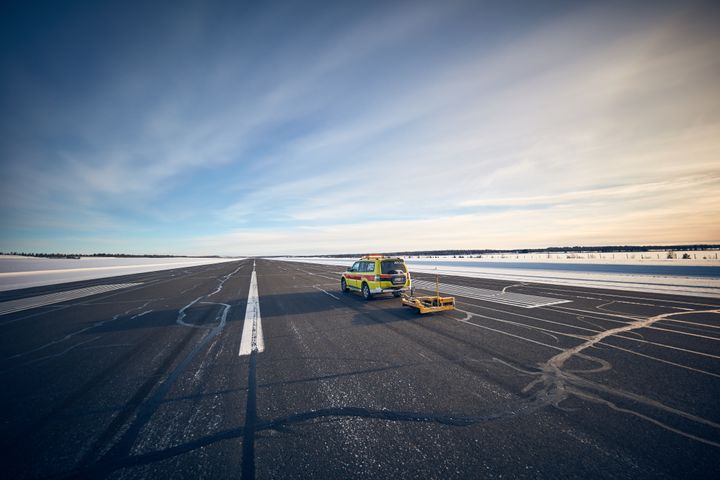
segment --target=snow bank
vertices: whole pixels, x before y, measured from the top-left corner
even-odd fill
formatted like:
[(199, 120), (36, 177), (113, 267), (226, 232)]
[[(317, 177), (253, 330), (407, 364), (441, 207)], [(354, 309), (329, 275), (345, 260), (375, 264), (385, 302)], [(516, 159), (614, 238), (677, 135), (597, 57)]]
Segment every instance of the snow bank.
[[(446, 257), (441, 258), (406, 258), (406, 263), (411, 272), (432, 273), (479, 278), (497, 279), (520, 283), (527, 282), (630, 291), (647, 292), (720, 298), (720, 275), (714, 275), (716, 268), (710, 269), (711, 273), (703, 276), (684, 274), (688, 270), (678, 263), (676, 269), (661, 268), (656, 270), (663, 273), (649, 274), (627, 273), (637, 269), (637, 263), (629, 264), (614, 264), (613, 266), (618, 272), (592, 271), (599, 268), (597, 264), (573, 262), (572, 270), (558, 270), (552, 263), (526, 262), (534, 268), (523, 268), (520, 264), (489, 262), (478, 259), (459, 258), (452, 261)], [(352, 264), (357, 258), (318, 258), (312, 257), (296, 258), (274, 258), (279, 260), (346, 267)]]
[(0, 291), (4, 291), (46, 285), (117, 276), (226, 262), (240, 260), (236, 258), (134, 258), (112, 257), (82, 257), (78, 259), (59, 259), (35, 257), (7, 256), (0, 256)]
[[(439, 260), (461, 262), (466, 261), (500, 263), (526, 262), (576, 264), (609, 264), (632, 265), (705, 266), (720, 266), (720, 251), (716, 250), (682, 251), (674, 251), (670, 252), (658, 250), (647, 252), (578, 252), (549, 253), (501, 254), (426, 256), (405, 256), (406, 260), (420, 261), (429, 260)], [(672, 258), (668, 258), (668, 253), (671, 253)]]

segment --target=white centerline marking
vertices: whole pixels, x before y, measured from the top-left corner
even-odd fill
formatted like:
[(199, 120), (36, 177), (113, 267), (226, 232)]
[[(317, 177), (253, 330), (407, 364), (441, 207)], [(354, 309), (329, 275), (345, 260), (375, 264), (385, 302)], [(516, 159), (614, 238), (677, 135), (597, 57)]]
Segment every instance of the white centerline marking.
[(264, 342), (259, 303), (259, 298), (257, 284), (257, 277), (255, 269), (255, 264), (253, 264), (253, 270), (251, 276), (250, 286), (248, 295), (247, 306), (240, 346), (239, 356), (249, 355), (253, 352), (264, 352)]

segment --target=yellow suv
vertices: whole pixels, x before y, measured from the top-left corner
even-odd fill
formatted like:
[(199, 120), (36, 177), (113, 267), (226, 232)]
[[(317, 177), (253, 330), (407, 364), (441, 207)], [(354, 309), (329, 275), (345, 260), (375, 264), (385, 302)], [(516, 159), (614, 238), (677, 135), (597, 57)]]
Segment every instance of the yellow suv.
[(381, 255), (369, 255), (361, 258), (343, 273), (341, 279), (341, 291), (346, 292), (350, 289), (360, 291), (365, 299), (369, 300), (374, 295), (384, 293), (391, 293), (398, 298), (405, 291), (409, 290), (411, 286), (411, 278), (403, 259), (395, 257), (385, 257)]

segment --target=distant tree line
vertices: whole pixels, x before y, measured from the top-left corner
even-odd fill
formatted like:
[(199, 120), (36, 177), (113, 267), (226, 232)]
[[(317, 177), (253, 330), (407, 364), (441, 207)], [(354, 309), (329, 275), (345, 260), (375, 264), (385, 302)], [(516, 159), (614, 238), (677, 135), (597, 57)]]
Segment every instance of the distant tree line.
[(374, 252), (352, 253), (320, 255), (320, 257), (332, 258), (347, 257), (358, 257), (370, 253), (377, 253), (396, 256), (447, 256), (499, 254), (558, 253), (596, 253), (625, 252), (632, 253), (666, 251), (697, 251), (713, 249), (720, 249), (720, 244), (696, 244), (694, 245), (679, 245), (649, 246), (627, 245), (605, 246), (575, 246), (553, 247), (530, 249), (517, 249), (507, 250), (497, 249), (433, 250), (409, 251)]
[(217, 255), (198, 256), (178, 255), (142, 254), (105, 253), (82, 254), (74, 253), (38, 253), (16, 252), (0, 252), (0, 255), (8, 255), (46, 258), (61, 259), (79, 259), (82, 257), (109, 257), (132, 258), (221, 258)]

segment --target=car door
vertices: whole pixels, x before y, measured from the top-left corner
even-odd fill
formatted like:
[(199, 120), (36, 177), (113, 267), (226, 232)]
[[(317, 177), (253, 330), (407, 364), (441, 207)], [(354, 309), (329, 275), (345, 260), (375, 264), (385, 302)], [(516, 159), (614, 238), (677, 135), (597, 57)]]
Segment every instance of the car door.
[(357, 263), (356, 272), (358, 272), (354, 274), (355, 282), (355, 287), (359, 288), (363, 287), (362, 286), (365, 270), (366, 262), (362, 261)]
[(348, 272), (347, 271), (346, 277), (347, 285), (351, 287), (360, 288), (360, 282), (359, 280), (360, 276), (359, 272), (360, 262), (355, 262)]
[(371, 289), (379, 286), (380, 285), (375, 283), (375, 261), (368, 261), (365, 270), (364, 278), (369, 284)]
[(363, 261), (361, 261), (358, 266), (357, 283), (356, 287), (361, 288), (365, 277), (365, 274), (367, 266), (367, 262)]

